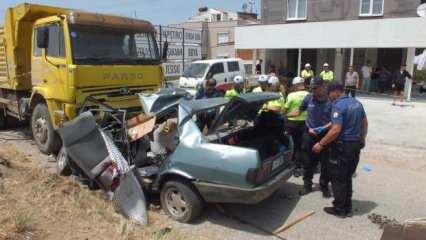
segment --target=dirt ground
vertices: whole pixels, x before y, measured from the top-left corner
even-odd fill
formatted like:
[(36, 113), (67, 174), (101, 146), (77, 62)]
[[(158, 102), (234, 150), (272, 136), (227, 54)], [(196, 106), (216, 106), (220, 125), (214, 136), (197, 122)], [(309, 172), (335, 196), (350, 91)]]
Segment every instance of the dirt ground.
[[(251, 206), (232, 204), (221, 205), (226, 214), (221, 213), (215, 205), (207, 205), (202, 218), (191, 224), (182, 224), (172, 221), (159, 209), (153, 206), (150, 211), (150, 225), (145, 227), (134, 225), (115, 212), (111, 203), (99, 192), (92, 192), (76, 183), (72, 178), (57, 177), (52, 169), (55, 165), (54, 158), (40, 154), (25, 132), (25, 128), (0, 132), (0, 240), (63, 239), (178, 239), (251, 240), (278, 239), (301, 240), (339, 240), (343, 239), (370, 240), (379, 240), (383, 230), (369, 220), (370, 214), (377, 214), (401, 221), (426, 216), (426, 190), (425, 186), (426, 180), (426, 103), (413, 103), (414, 107), (393, 107), (388, 99), (362, 98), (370, 123), (369, 135), (354, 182), (355, 186), (354, 201), (355, 217), (342, 220), (323, 213), (322, 208), (331, 204), (331, 199), (323, 199), (319, 190), (302, 198), (297, 194), (303, 183), (301, 178), (292, 178), (275, 194), (269, 199), (259, 204)], [(297, 224), (277, 237), (268, 233), (311, 211), (315, 211), (314, 215)]]
[(185, 235), (171, 229), (165, 220), (166, 217), (156, 210), (150, 211), (150, 227), (141, 227), (125, 219), (116, 212), (111, 202), (105, 199), (103, 194), (99, 191), (93, 192), (83, 187), (71, 178), (60, 177), (48, 169), (43, 167), (30, 155), (26, 155), (17, 150), (16, 146), (2, 141), (0, 151), (0, 240), (24, 240), (92, 239), (187, 239)]

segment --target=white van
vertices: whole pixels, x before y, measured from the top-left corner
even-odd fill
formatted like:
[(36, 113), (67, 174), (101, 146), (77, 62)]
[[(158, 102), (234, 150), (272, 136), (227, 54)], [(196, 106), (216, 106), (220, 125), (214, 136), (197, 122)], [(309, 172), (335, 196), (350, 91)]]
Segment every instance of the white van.
[(232, 82), (234, 77), (238, 75), (245, 78), (245, 70), (244, 61), (240, 59), (236, 58), (230, 58), (228, 59), (216, 59), (196, 61), (192, 62), (185, 70), (183, 74), (179, 80), (179, 87), (189, 89), (196, 89), (198, 85), (202, 84), (205, 79), (210, 72), (214, 77), (219, 85)]

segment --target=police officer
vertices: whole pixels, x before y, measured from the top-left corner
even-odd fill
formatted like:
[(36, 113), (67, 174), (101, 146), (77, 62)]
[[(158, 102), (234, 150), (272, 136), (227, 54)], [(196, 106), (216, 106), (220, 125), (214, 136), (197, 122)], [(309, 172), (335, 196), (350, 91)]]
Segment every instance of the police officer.
[(313, 183), (312, 181), (314, 173), (319, 162), (321, 163), (320, 187), (324, 198), (332, 197), (329, 190), (329, 184), (330, 180), (328, 168), (329, 150), (325, 149), (319, 153), (315, 153), (311, 150), (314, 144), (324, 137), (331, 125), (331, 114), (332, 106), (327, 94), (324, 82), (320, 77), (315, 77), (311, 82), (310, 86), (312, 93), (305, 97), (299, 109), (287, 115), (290, 116), (298, 116), (307, 110), (306, 128), (302, 140), (303, 165), (304, 171), (304, 188), (298, 193), (301, 195), (305, 195), (311, 192)]
[[(303, 132), (305, 131), (305, 121), (307, 116), (306, 112), (302, 112), (299, 116), (289, 116), (286, 128), (289, 134), (293, 137), (295, 154), (294, 155), (294, 160), (296, 164), (296, 169), (294, 173), (296, 177), (300, 177), (302, 170), (302, 158), (301, 149)], [(310, 93), (305, 90), (305, 82), (303, 78), (299, 77), (295, 77), (292, 82), (295, 91), (289, 94), (286, 101), (285, 106), (286, 112), (290, 113), (300, 108), (303, 99)]]
[(270, 76), (266, 75), (260, 75), (258, 78), (258, 80), (259, 86), (253, 89), (252, 93), (266, 92), (268, 88), (268, 80)]
[(304, 78), (305, 82), (306, 85), (309, 86), (313, 77), (314, 77), (314, 71), (313, 71), (311, 66), (310, 63), (306, 63), (305, 66), (304, 70), (302, 70), (301, 75), (302, 78)]
[(344, 88), (342, 84), (338, 82), (333, 82), (328, 86), (329, 92), (329, 98), (333, 101), (331, 119), (332, 125), (329, 131), (313, 148), (314, 153), (320, 153), (329, 145), (331, 149), (331, 154), (329, 162), (329, 167), (331, 179), (334, 198), (333, 207), (325, 207), (324, 211), (329, 214), (343, 218), (352, 216), (352, 177), (358, 165), (361, 151), (365, 144), (365, 139), (367, 134), (368, 124), (367, 118), (363, 106), (359, 101), (344, 94)]
[(242, 76), (235, 76), (233, 80), (233, 88), (225, 92), (225, 98), (230, 99), (234, 98), (235, 97), (244, 92), (244, 80)]
[(266, 103), (264, 107), (266, 110), (274, 112), (281, 115), (283, 114), (285, 105), (285, 99), (280, 91), (280, 83), (278, 77), (274, 76), (270, 76), (268, 80), (268, 90), (269, 92), (280, 93), (280, 97), (279, 99), (270, 101)]
[(323, 70), (320, 74), (320, 77), (327, 83), (329, 83), (333, 81), (334, 79), (334, 73), (331, 69), (330, 71), (330, 67), (328, 63), (324, 63), (323, 66)]

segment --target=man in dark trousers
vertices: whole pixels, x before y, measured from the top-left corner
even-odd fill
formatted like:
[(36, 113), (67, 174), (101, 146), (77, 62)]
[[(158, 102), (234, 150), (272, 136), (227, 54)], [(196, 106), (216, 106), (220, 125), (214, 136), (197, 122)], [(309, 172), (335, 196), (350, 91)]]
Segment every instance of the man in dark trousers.
[(324, 137), (331, 125), (331, 111), (332, 105), (328, 97), (324, 81), (319, 77), (315, 77), (311, 82), (310, 86), (312, 93), (306, 96), (303, 101), (298, 110), (287, 115), (291, 117), (299, 115), (303, 112), (307, 111), (306, 128), (303, 135), (302, 140), (303, 163), (304, 173), (304, 188), (298, 193), (301, 195), (305, 195), (312, 192), (313, 177), (319, 161), (321, 164), (320, 187), (324, 197), (327, 198), (331, 197), (329, 189), (329, 184), (330, 180), (328, 168), (329, 153), (329, 149), (325, 149), (318, 154), (312, 151), (314, 144)]
[(407, 78), (411, 79), (412, 77), (408, 71), (406, 70), (406, 66), (407, 65), (403, 64), (400, 69), (393, 74), (392, 79), (392, 87), (394, 91), (394, 94), (393, 105), (396, 105), (396, 101), (398, 98), (402, 104), (403, 101), (403, 93), (405, 86), (406, 80)]
[(344, 88), (342, 84), (338, 82), (332, 82), (329, 86), (329, 98), (333, 101), (331, 118), (332, 126), (328, 133), (319, 141), (314, 145), (313, 150), (316, 153), (320, 153), (328, 146), (330, 146), (331, 152), (329, 163), (329, 167), (331, 179), (334, 198), (333, 207), (325, 207), (324, 211), (329, 214), (342, 218), (353, 216), (352, 209), (352, 196), (353, 192), (352, 181), (352, 177), (358, 165), (361, 151), (365, 144), (365, 139), (367, 134), (368, 124), (367, 118), (362, 104), (354, 98), (349, 97), (344, 94)]

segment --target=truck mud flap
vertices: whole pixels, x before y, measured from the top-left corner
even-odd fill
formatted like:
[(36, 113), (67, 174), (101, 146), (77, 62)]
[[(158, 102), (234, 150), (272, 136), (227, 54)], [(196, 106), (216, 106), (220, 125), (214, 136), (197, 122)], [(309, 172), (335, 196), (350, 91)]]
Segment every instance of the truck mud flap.
[(148, 223), (147, 208), (145, 196), (140, 184), (132, 171), (130, 171), (121, 178), (120, 184), (114, 193), (113, 200), (116, 206), (120, 211), (123, 215), (130, 219), (135, 221), (140, 224), (145, 225)]

